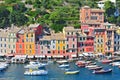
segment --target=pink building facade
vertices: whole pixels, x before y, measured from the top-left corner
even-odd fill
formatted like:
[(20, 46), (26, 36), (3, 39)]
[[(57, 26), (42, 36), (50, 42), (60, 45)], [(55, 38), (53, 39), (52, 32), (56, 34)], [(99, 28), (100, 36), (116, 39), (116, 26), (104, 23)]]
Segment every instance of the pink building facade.
[(82, 25), (81, 28), (82, 32), (86, 35), (86, 38), (84, 42), (84, 52), (86, 52), (93, 53), (94, 51), (94, 28), (90, 27), (88, 26), (90, 25)]

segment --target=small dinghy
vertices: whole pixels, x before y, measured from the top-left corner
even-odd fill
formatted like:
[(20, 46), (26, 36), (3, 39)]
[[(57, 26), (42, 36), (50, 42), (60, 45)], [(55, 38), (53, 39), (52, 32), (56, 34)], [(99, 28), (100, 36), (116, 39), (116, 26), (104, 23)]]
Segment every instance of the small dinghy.
[(99, 65), (90, 65), (86, 66), (86, 68), (94, 68), (98, 66)]
[(99, 70), (103, 68), (99, 66), (90, 68), (88, 69), (92, 70)]
[(48, 73), (48, 71), (44, 70), (28, 70), (30, 71), (25, 71), (24, 75), (31, 76), (36, 76), (43, 75), (47, 75)]
[(108, 70), (103, 69), (101, 70), (94, 70), (93, 72), (94, 74), (98, 74), (111, 73), (112, 71), (112, 69), (106, 69)]
[(79, 70), (74, 70), (76, 71), (66, 71), (65, 74), (78, 74), (79, 72)]
[(59, 65), (59, 68), (64, 68), (69, 67), (69, 64), (63, 64)]

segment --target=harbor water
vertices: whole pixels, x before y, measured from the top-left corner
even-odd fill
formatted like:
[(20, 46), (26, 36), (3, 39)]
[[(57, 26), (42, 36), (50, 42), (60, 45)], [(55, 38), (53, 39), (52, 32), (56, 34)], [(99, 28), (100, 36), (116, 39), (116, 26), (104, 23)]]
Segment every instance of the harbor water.
[(76, 70), (80, 70), (80, 73), (79, 74), (69, 75), (64, 74), (65, 71), (62, 67), (62, 69), (58, 67), (58, 64), (53, 63), (49, 64), (46, 68), (47, 71), (48, 69), (48, 75), (40, 76), (25, 76), (24, 73), (25, 70), (24, 67), (25, 64), (10, 64), (10, 66), (4, 71), (0, 72), (0, 80), (120, 80), (120, 69), (117, 67), (113, 67), (107, 64), (108, 65), (104, 64), (105, 65), (101, 64), (98, 65), (102, 65), (105, 68), (111, 68), (113, 69), (112, 73), (104, 74), (93, 74), (91, 70), (89, 70), (86, 68), (78, 68), (77, 65), (76, 67), (74, 63), (70, 63), (70, 69)]

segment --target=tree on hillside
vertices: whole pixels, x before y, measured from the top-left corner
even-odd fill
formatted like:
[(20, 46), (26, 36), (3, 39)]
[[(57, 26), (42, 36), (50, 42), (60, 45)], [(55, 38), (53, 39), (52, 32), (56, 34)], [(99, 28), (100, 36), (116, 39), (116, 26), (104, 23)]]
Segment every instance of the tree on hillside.
[(115, 23), (116, 21), (115, 17), (114, 16), (115, 11), (115, 7), (113, 3), (110, 1), (106, 1), (104, 6), (105, 12), (105, 20), (109, 21), (107, 22)]
[(109, 17), (112, 15), (114, 15), (115, 9), (115, 8), (114, 4), (110, 1), (106, 1), (104, 7), (106, 16)]
[(16, 11), (21, 13), (27, 11), (27, 7), (26, 9), (25, 4), (21, 3), (18, 3), (13, 6), (13, 11)]
[(16, 3), (20, 2), (22, 0), (5, 0), (5, 3), (9, 4)]
[(21, 26), (26, 24), (28, 21), (28, 19), (24, 14), (16, 12), (12, 12), (10, 17), (11, 21), (11, 23), (17, 26)]
[(4, 28), (10, 26), (10, 22), (9, 18), (10, 14), (9, 10), (8, 10), (4, 7), (0, 7), (0, 28)]

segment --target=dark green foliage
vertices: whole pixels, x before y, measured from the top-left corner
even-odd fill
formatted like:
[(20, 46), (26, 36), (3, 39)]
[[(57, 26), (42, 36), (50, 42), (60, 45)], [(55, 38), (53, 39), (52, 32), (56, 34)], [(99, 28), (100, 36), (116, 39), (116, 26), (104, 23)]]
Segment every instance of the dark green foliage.
[(28, 19), (24, 14), (16, 12), (12, 12), (10, 17), (12, 25), (13, 24), (19, 26), (25, 25), (28, 21)]
[(11, 12), (4, 7), (0, 7), (0, 28), (4, 28), (10, 26), (10, 21), (9, 19), (10, 13)]

